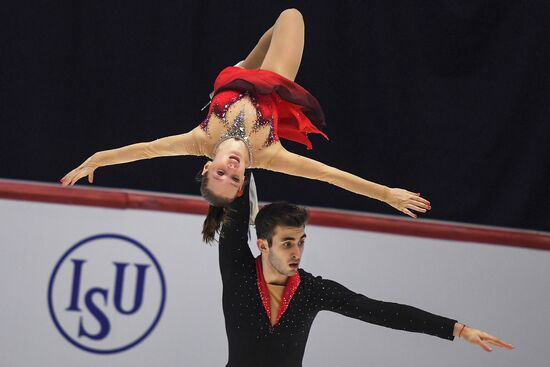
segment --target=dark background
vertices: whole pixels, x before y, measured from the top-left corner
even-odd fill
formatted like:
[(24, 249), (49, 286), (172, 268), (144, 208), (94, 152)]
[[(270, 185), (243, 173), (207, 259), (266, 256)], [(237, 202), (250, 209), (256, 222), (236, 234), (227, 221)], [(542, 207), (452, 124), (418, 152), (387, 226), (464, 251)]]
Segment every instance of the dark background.
[[(245, 57), (265, 30), (272, 25), (281, 10), (295, 6), (303, 13), (306, 26), (306, 42), (301, 69), (296, 80), (319, 99), (326, 113), (330, 143), (314, 135), (314, 151), (286, 141), (287, 148), (379, 183), (420, 192), (431, 201), (433, 209), (424, 218), (516, 227), (550, 231), (549, 166), (550, 6), (547, 1), (478, 0), (474, 1), (217, 1), (6, 1), (0, 14), (0, 177), (55, 182), (94, 152), (191, 130), (205, 117), (200, 109), (207, 101), (217, 72)], [(97, 169), (94, 185), (198, 195), (198, 186), (193, 177), (205, 160), (191, 157), (171, 157)], [(303, 204), (402, 215), (387, 205), (317, 182), (258, 170), (257, 179), (261, 201), (286, 200)]]

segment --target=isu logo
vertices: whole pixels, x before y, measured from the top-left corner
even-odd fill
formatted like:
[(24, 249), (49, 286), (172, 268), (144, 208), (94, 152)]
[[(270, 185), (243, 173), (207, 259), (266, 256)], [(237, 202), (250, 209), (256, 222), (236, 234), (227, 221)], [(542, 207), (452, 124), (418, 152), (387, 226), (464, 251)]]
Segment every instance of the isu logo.
[(145, 339), (154, 329), (161, 317), (164, 305), (166, 293), (164, 277), (160, 266), (154, 256), (145, 246), (134, 240), (124, 236), (115, 234), (103, 234), (84, 239), (73, 246), (63, 255), (54, 268), (49, 282), (48, 297), (49, 309), (53, 322), (61, 334), (72, 344), (89, 352), (106, 354), (120, 352), (133, 347)]

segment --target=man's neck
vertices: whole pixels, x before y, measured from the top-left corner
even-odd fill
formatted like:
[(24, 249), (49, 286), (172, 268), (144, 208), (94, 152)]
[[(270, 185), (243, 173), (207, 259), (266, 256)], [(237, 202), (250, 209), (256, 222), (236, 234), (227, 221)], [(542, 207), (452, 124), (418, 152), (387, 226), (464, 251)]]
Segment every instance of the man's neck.
[(264, 278), (267, 284), (282, 285), (286, 285), (288, 280), (288, 276), (282, 274), (272, 267), (268, 260), (266, 256), (262, 255), (261, 257), (262, 263), (262, 269)]

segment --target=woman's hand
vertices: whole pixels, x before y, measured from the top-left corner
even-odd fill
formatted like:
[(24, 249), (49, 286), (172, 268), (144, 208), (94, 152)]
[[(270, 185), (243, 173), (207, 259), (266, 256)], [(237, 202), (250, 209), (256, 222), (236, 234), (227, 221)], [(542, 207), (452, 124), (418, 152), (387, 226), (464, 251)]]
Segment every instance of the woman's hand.
[(403, 189), (395, 188), (390, 188), (386, 202), (393, 207), (398, 210), (414, 218), (417, 218), (417, 215), (412, 212), (411, 210), (417, 211), (423, 213), (431, 209), (431, 205), (429, 201), (421, 197), (419, 193), (413, 193)]
[(512, 345), (503, 341), (498, 338), (483, 331), (473, 328), (466, 326), (464, 326), (458, 336), (466, 341), (480, 346), (484, 350), (489, 352), (493, 351), (490, 345), (502, 348), (513, 349)]
[(94, 161), (94, 156), (91, 156), (79, 166), (71, 171), (60, 180), (62, 186), (71, 186), (75, 184), (78, 180), (86, 176), (88, 176), (89, 183), (93, 183), (94, 171), (99, 167)]

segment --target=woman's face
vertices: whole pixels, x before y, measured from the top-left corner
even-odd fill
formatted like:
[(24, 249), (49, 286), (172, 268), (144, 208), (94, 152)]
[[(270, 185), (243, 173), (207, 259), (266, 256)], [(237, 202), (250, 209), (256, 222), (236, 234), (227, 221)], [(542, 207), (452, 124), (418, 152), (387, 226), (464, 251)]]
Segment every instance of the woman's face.
[(235, 198), (242, 188), (244, 180), (245, 165), (243, 164), (243, 160), (237, 152), (230, 152), (226, 153), (220, 153), (215, 156), (214, 160), (206, 163), (201, 174), (207, 175), (209, 179), (207, 188), (215, 195), (219, 197), (226, 198), (231, 200)]

